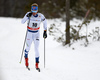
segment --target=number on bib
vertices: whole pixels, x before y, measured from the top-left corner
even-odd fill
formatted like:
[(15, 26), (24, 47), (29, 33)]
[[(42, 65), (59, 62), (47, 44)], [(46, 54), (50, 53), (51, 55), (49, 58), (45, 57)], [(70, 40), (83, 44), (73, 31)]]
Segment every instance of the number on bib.
[(33, 27), (37, 27), (37, 23), (33, 23)]

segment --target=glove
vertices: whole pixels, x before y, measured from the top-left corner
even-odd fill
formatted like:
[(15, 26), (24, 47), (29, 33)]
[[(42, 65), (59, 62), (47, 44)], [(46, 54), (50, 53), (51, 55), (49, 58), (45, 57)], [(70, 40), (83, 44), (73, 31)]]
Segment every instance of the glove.
[(44, 31), (43, 36), (43, 38), (47, 38), (47, 31)]
[(29, 13), (25, 16), (30, 17), (31, 17), (32, 13), (31, 11), (30, 13)]

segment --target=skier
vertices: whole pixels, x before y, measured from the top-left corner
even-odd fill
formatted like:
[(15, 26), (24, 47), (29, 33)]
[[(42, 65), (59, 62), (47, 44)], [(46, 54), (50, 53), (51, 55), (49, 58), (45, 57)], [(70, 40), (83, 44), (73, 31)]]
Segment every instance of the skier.
[(31, 11), (26, 13), (24, 17), (21, 22), (23, 24), (27, 21), (28, 21), (27, 24), (27, 28), (28, 30), (26, 40), (25, 56), (25, 62), (26, 68), (29, 68), (28, 57), (28, 52), (29, 52), (32, 41), (34, 41), (35, 53), (35, 58), (36, 62), (35, 66), (37, 70), (40, 70), (39, 65), (38, 67), (39, 61), (39, 48), (40, 34), (39, 35), (40, 31), (39, 33), (40, 25), (40, 23), (43, 22), (44, 29), (43, 38), (47, 38), (47, 23), (46, 19), (43, 14), (39, 13), (38, 12), (38, 4), (34, 3), (31, 5)]

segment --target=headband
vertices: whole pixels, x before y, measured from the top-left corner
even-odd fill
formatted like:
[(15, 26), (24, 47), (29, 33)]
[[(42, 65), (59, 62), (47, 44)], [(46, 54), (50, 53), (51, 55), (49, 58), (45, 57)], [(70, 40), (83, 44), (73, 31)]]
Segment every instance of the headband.
[(36, 10), (38, 10), (38, 7), (36, 6), (32, 6), (31, 9), (31, 11)]

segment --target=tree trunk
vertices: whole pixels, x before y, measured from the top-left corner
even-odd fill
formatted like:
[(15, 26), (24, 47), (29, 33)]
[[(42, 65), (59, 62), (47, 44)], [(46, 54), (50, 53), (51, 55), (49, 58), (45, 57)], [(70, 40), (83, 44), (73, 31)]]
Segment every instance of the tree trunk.
[(65, 45), (70, 43), (70, 0), (66, 0), (66, 38)]

